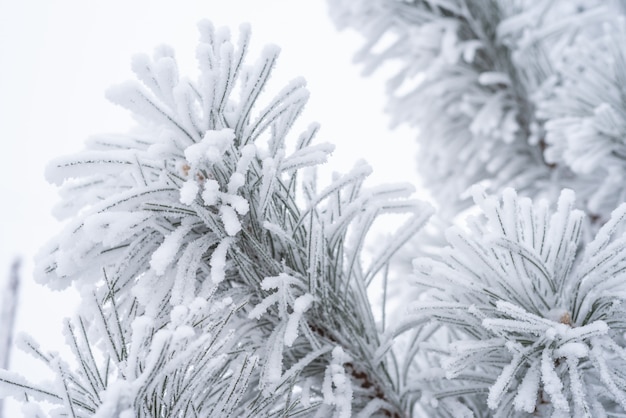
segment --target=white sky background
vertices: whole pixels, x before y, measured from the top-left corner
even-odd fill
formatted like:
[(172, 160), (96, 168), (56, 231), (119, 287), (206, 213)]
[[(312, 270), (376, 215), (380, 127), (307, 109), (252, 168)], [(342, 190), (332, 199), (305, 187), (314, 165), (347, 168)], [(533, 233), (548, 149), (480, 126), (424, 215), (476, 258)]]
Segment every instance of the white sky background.
[[(322, 123), (316, 142), (332, 142), (337, 148), (328, 166), (333, 171), (347, 172), (360, 157), (366, 160), (375, 168), (369, 185), (385, 182), (416, 182), (414, 133), (406, 127), (388, 131), (388, 119), (384, 112), (384, 76), (363, 78), (351, 59), (364, 41), (354, 32), (337, 32), (326, 13), (326, 0), (212, 0), (194, 1), (116, 0), (100, 1), (0, 0), (0, 171), (0, 279), (7, 277), (11, 259), (18, 255), (24, 258), (17, 328), (35, 336), (44, 349), (59, 350), (63, 345), (61, 319), (72, 314), (73, 302), (64, 295), (34, 284), (32, 277), (32, 256), (42, 244), (54, 236), (61, 226), (49, 213), (57, 200), (56, 189), (45, 182), (43, 174), (46, 163), (53, 157), (80, 151), (84, 140), (92, 134), (126, 131), (131, 122), (128, 112), (104, 99), (104, 91), (108, 86), (134, 77), (130, 69), (130, 57), (137, 52), (151, 53), (155, 46), (165, 43), (175, 47), (181, 74), (195, 74), (196, 21), (208, 17), (217, 26), (228, 25), (235, 37), (240, 22), (250, 22), (252, 29), (252, 50), (247, 62), (256, 58), (255, 52), (268, 42), (280, 45), (282, 52), (272, 79), (277, 89), (295, 76), (305, 76), (312, 96), (301, 119), (303, 127), (314, 121)], [(13, 352), (12, 369), (34, 377), (40, 372), (24, 354)]]

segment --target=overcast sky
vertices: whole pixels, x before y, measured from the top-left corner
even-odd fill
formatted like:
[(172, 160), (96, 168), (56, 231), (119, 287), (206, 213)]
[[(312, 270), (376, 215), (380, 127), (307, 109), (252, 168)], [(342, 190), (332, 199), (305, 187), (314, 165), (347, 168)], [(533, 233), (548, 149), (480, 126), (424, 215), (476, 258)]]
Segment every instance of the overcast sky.
[[(0, 136), (3, 146), (0, 155), (1, 177), (0, 267), (5, 278), (11, 258), (19, 255), (25, 259), (18, 325), (19, 329), (34, 335), (44, 349), (58, 350), (64, 342), (60, 334), (62, 317), (71, 315), (72, 303), (64, 296), (33, 284), (31, 256), (62, 227), (49, 213), (57, 200), (55, 188), (44, 181), (43, 173), (46, 163), (53, 157), (78, 151), (83, 141), (92, 134), (125, 131), (131, 122), (126, 111), (107, 102), (103, 93), (108, 86), (132, 78), (130, 59), (135, 52), (151, 52), (155, 46), (165, 43), (175, 47), (181, 73), (195, 70), (196, 22), (204, 17), (212, 20), (216, 26), (228, 25), (236, 35), (239, 23), (248, 22), (252, 25), (252, 53), (248, 62), (264, 44), (273, 43), (281, 46), (282, 52), (273, 77), (274, 82), (285, 82), (297, 76), (305, 76), (312, 97), (302, 118), (304, 125), (317, 120), (323, 126), (316, 140), (334, 143), (337, 148), (328, 166), (332, 170), (345, 172), (361, 157), (375, 168), (370, 184), (398, 181), (416, 182), (414, 162), (414, 134), (407, 128), (387, 130), (388, 120), (384, 113), (384, 77), (362, 78), (360, 68), (352, 63), (352, 57), (362, 43), (361, 37), (351, 32), (337, 32), (327, 15), (325, 0), (249, 0), (157, 1), (153, 0), (101, 1), (0, 0)], [(23, 355), (14, 353), (12, 369), (31, 375), (38, 373)]]

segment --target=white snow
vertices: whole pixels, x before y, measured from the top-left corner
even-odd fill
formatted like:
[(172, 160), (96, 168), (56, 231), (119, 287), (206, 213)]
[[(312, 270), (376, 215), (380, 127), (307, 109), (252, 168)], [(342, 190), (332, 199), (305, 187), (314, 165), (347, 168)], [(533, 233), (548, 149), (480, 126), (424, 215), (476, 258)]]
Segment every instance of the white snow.
[(307, 293), (307, 294), (301, 296), (296, 299), (293, 305), (293, 312), (290, 316), (285, 329), (284, 342), (286, 346), (291, 347), (298, 335), (298, 326), (303, 313), (308, 310), (315, 299), (312, 295)]
[(245, 175), (239, 172), (236, 172), (231, 175), (227, 188), (228, 186), (228, 194), (232, 194), (236, 193), (239, 188), (245, 184)]
[(83, 224), (83, 230), (88, 238), (95, 242), (100, 242), (106, 247), (111, 247), (119, 244), (135, 234), (135, 228), (150, 218), (150, 213), (139, 211), (134, 212), (116, 211), (109, 211), (93, 214), (86, 218)]
[(541, 378), (546, 392), (550, 397), (552, 403), (557, 410), (568, 412), (570, 408), (566, 398), (563, 394), (563, 385), (562, 381), (556, 372), (554, 365), (554, 359), (550, 350), (546, 349), (542, 351), (541, 366)]
[(528, 370), (517, 390), (517, 394), (514, 400), (514, 406), (516, 410), (531, 413), (535, 410), (537, 401), (537, 396), (539, 392), (539, 385), (541, 376), (539, 366), (534, 362)]
[(199, 191), (199, 187), (196, 181), (192, 179), (185, 181), (180, 189), (180, 202), (187, 205), (191, 205), (194, 201)]
[(157, 250), (155, 250), (151, 257), (150, 264), (151, 268), (155, 271), (157, 275), (163, 275), (166, 269), (174, 260), (180, 249), (183, 240), (190, 230), (192, 226), (186, 226), (182, 225), (170, 233), (164, 240)]
[(487, 400), (487, 404), (490, 409), (497, 409), (503, 395), (507, 390), (514, 379), (521, 360), (521, 355), (517, 353), (513, 358), (510, 363), (506, 365), (494, 383), (490, 388)]
[(225, 271), (226, 259), (227, 251), (233, 240), (229, 238), (225, 238), (219, 243), (213, 252), (210, 262), (211, 270), (211, 279), (214, 284), (217, 284), (223, 281), (225, 277)]
[(218, 203), (220, 194), (219, 193), (220, 186), (218, 182), (212, 179), (207, 179), (203, 185), (202, 198), (205, 204), (208, 206), (216, 205)]
[(338, 418), (350, 418), (352, 411), (352, 402), (353, 392), (350, 380), (346, 374), (343, 364), (351, 360), (350, 358), (339, 345), (332, 350), (332, 362), (328, 365), (326, 369), (322, 386), (322, 392), (324, 399), (324, 403), (336, 406), (338, 414), (334, 415)]
[(570, 342), (560, 346), (559, 348), (554, 351), (554, 356), (558, 358), (563, 357), (575, 359), (578, 359), (587, 357), (589, 353), (589, 349), (588, 345), (581, 342)]
[(236, 212), (231, 206), (223, 205), (220, 208), (220, 215), (226, 232), (229, 236), (233, 236), (237, 234), (241, 229), (241, 225)]
[(249, 204), (247, 200), (242, 197), (238, 195), (228, 194), (221, 194), (221, 199), (223, 203), (227, 204), (235, 210), (238, 214), (242, 216), (247, 214), (249, 210)]
[(279, 297), (279, 293), (272, 293), (265, 298), (258, 304), (249, 312), (248, 317), (251, 318), (259, 319), (263, 313), (267, 310), (267, 308), (278, 301)]
[(271, 337), (268, 345), (269, 349), (268, 356), (264, 369), (265, 379), (269, 384), (277, 383), (280, 379), (282, 375), (283, 346), (282, 341), (279, 341), (276, 331)]
[(218, 131), (214, 130), (208, 130), (204, 135), (201, 142), (191, 145), (184, 150), (185, 156), (190, 165), (197, 166), (203, 162), (208, 161), (214, 163), (220, 161), (225, 150), (232, 142), (234, 135), (232, 129), (223, 129)]
[(189, 308), (183, 305), (174, 306), (170, 312), (170, 323), (174, 328), (184, 323), (189, 313)]
[(247, 172), (250, 162), (255, 158), (257, 151), (255, 144), (248, 144), (243, 147), (240, 150), (241, 155), (237, 164), (236, 172), (243, 174)]

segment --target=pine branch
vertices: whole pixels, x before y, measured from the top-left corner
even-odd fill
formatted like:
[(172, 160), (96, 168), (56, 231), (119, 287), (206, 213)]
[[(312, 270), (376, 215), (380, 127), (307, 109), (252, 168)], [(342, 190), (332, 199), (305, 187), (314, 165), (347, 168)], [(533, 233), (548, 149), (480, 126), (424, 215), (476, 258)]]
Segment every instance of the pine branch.
[[(575, 189), (581, 205), (600, 224), (608, 218), (621, 195), (609, 194), (616, 186), (617, 172), (610, 174), (584, 172), (559, 156), (572, 153), (564, 150), (582, 130), (573, 128), (577, 133), (562, 135), (569, 120), (561, 117), (576, 116), (570, 110), (572, 102), (585, 109), (585, 98), (575, 97), (574, 77), (562, 91), (554, 82), (581, 65), (570, 64), (579, 54), (578, 46), (594, 38), (603, 22), (615, 22), (616, 13), (609, 4), (591, 1), (577, 8), (569, 2), (518, 2), (461, 0), (440, 2), (424, 1), (370, 0), (355, 5), (350, 2), (332, 2), (331, 10), (338, 25), (354, 27), (366, 36), (366, 44), (357, 56), (366, 74), (390, 62), (400, 70), (388, 81), (389, 99), (388, 110), (394, 123), (408, 123), (419, 128), (420, 153), (417, 167), (448, 219), (469, 206), (467, 189), (480, 181), (496, 192), (512, 186), (521, 194), (557, 200), (554, 191), (565, 187)], [(604, 67), (589, 65), (600, 74), (591, 78), (594, 85), (611, 71)], [(562, 123), (545, 120), (555, 112)], [(558, 91), (562, 98), (552, 98)], [(615, 89), (603, 88), (608, 93)], [(560, 63), (567, 60), (566, 68)]]
[[(446, 379), (452, 379), (465, 393), (435, 391), (439, 398), (450, 397), (465, 403), (468, 397), (482, 396), (486, 383), (489, 388), (486, 404), (496, 416), (518, 416), (524, 413), (550, 414), (557, 413), (575, 416), (604, 416), (616, 410), (624, 410), (625, 389), (617, 383), (625, 366), (622, 312), (624, 293), (622, 289), (625, 255), (623, 241), (624, 204), (615, 211), (611, 220), (585, 248), (584, 252), (579, 251), (583, 213), (574, 209), (573, 192), (562, 192), (556, 211), (549, 217), (546, 205), (520, 198), (509, 188), (499, 200), (477, 194), (476, 199), (486, 217), (485, 221), (476, 224), (470, 233), (458, 229), (449, 231), (448, 238), (451, 246), (437, 259), (416, 260), (419, 283), (427, 289), (422, 300), (414, 305), (416, 316), (409, 321), (417, 324), (423, 319), (445, 325), (449, 330), (449, 350), (442, 352), (440, 360)], [(472, 386), (477, 376), (484, 382), (481, 386)]]
[[(53, 355), (34, 350), (57, 374), (59, 383), (47, 395), (68, 415), (121, 416), (215, 416), (349, 416), (353, 413), (386, 413), (400, 418), (416, 399), (400, 399), (388, 370), (390, 340), (379, 331), (366, 290), (413, 233), (425, 223), (433, 209), (410, 198), (413, 189), (405, 184), (366, 189), (363, 182), (372, 169), (361, 163), (317, 194), (314, 177), (301, 179), (300, 172), (325, 162), (333, 147), (327, 144), (311, 145), (318, 126), (313, 125), (297, 139), (295, 151), (286, 153), (290, 130), (309, 97), (302, 79), (295, 79), (263, 106), (261, 93), (279, 53), (276, 47), (266, 48), (255, 66), (243, 65), (249, 39), (248, 28), (242, 27), (238, 48), (231, 43), (229, 32), (203, 21), (198, 56), (201, 74), (197, 82), (181, 79), (170, 48), (158, 48), (153, 59), (139, 55), (132, 64), (140, 82), (127, 82), (108, 91), (108, 98), (132, 111), (141, 129), (132, 135), (103, 136), (87, 144), (87, 151), (55, 160), (47, 170), (48, 179), (62, 186), (66, 212), (73, 221), (38, 257), (39, 280), (54, 288), (78, 283), (86, 296), (79, 317), (65, 327), (78, 367), (74, 371)], [(408, 221), (377, 257), (366, 266), (363, 259), (366, 236), (376, 218), (387, 213), (406, 214)], [(4, 386), (37, 395), (39, 389), (12, 375), (4, 379)]]

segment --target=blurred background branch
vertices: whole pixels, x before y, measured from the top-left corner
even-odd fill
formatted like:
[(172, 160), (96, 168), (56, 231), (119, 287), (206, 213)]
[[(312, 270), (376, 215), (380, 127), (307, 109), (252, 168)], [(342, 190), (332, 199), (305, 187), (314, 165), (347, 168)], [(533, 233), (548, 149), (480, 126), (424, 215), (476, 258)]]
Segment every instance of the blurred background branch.
[[(20, 269), (22, 262), (18, 256), (14, 260), (11, 265), (8, 278), (4, 285), (2, 296), (1, 314), (0, 323), (0, 355), (1, 363), (0, 367), (9, 370), (10, 359), (13, 343), (14, 330), (18, 301), (18, 295), (20, 284)], [(0, 398), (0, 418), (4, 418), (4, 400)]]

